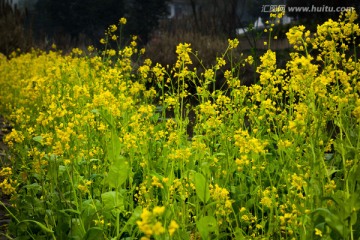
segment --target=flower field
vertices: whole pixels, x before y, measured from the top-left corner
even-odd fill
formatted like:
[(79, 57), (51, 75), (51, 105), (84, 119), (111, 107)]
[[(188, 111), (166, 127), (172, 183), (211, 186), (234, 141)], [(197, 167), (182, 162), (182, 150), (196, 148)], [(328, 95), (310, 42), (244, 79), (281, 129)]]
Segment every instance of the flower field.
[[(271, 28), (269, 24), (268, 51), (260, 58), (261, 63), (256, 69), (260, 80), (250, 86), (241, 85), (238, 74), (245, 65), (254, 65), (251, 55), (240, 62), (232, 62), (239, 40), (230, 40), (227, 50), (217, 58), (214, 67), (193, 70), (192, 62), (198, 60), (190, 44), (180, 43), (176, 50), (178, 58), (174, 66), (163, 66), (148, 59), (140, 60), (144, 49), (138, 49), (135, 37), (124, 46), (119, 35), (127, 20), (121, 19), (118, 25), (111, 25), (102, 41), (105, 49), (101, 53), (90, 46), (87, 52), (76, 49), (65, 55), (56, 50), (47, 52), (35, 50), (29, 53), (14, 53), (10, 57), (0, 56), (0, 111), (14, 127), (4, 140), (10, 149), (8, 164), (4, 161), (0, 171), (0, 189), (2, 193), (11, 196), (11, 206), (0, 202), (12, 218), (6, 236), (21, 239), (321, 239), (360, 239), (360, 222), (356, 220), (360, 209), (360, 91), (358, 50), (360, 31), (356, 12), (345, 12), (338, 21), (330, 20), (319, 26), (316, 33), (311, 33), (302, 26), (293, 27), (286, 35), (293, 48), (285, 68), (278, 68), (276, 53), (271, 50)], [(217, 74), (223, 72), (224, 82), (223, 87), (215, 87)]]

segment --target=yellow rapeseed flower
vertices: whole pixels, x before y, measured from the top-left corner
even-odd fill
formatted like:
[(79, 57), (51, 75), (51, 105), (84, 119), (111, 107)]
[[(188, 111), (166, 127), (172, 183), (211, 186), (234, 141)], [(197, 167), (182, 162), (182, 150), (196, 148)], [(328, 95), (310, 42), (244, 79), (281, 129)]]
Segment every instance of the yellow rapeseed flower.
[(109, 27), (110, 32), (115, 32), (117, 30), (117, 26), (114, 24)]
[(0, 188), (3, 194), (7, 195), (11, 195), (11, 194), (16, 192), (16, 190), (15, 186), (17, 185), (17, 181), (15, 180), (5, 178), (1, 183), (0, 181)]
[(237, 39), (232, 39), (234, 40), (228, 39), (229, 49), (233, 49), (237, 47), (239, 43), (239, 40)]
[(127, 23), (127, 19), (123, 17), (121, 19), (120, 17), (119, 23), (123, 25), (125, 25)]
[(165, 228), (163, 227), (161, 222), (156, 222), (153, 226), (153, 231), (154, 235), (159, 235), (165, 232)]
[(315, 235), (322, 237), (322, 231), (317, 228), (315, 228)]
[(168, 231), (170, 236), (174, 236), (173, 235), (175, 232), (179, 227), (179, 225), (175, 222), (177, 221), (171, 220), (170, 225), (169, 223)]
[(12, 168), (8, 167), (3, 167), (0, 172), (0, 177), (5, 176), (11, 176), (12, 174)]

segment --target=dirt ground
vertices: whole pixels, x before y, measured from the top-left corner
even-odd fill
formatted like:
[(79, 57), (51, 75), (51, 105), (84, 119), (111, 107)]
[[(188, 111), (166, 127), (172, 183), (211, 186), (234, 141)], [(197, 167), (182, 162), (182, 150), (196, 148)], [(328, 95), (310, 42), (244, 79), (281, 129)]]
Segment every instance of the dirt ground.
[[(8, 149), (6, 145), (4, 144), (3, 139), (4, 137), (11, 129), (10, 125), (7, 124), (2, 116), (0, 116), (0, 169), (4, 166), (10, 165), (9, 164), (8, 157), (7, 152), (8, 154)], [(3, 240), (8, 239), (5, 235), (10, 219), (7, 212), (1, 204), (0, 206), (0, 240)], [(0, 201), (6, 205), (10, 204), (9, 203), (9, 197), (3, 194), (2, 193), (0, 188)], [(0, 181), (2, 181), (1, 177), (0, 176)]]

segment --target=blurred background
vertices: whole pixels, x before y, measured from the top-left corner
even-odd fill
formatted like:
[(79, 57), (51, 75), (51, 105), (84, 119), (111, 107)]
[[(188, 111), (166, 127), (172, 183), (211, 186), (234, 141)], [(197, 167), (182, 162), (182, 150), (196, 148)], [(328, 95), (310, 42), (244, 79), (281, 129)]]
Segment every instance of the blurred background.
[[(337, 19), (339, 12), (321, 11), (321, 7), (354, 7), (359, 10), (360, 0), (320, 0), (314, 1), (304, 0), (300, 1), (292, 0), (153, 0), (11, 0), (0, 0), (0, 51), (6, 55), (19, 48), (23, 51), (27, 51), (32, 47), (48, 50), (54, 44), (65, 53), (75, 46), (85, 50), (89, 44), (100, 48), (99, 39), (104, 36), (105, 29), (111, 24), (117, 24), (121, 17), (127, 17), (127, 23), (123, 30), (123, 39), (127, 39), (136, 34), (139, 38), (139, 44), (146, 47), (148, 56), (157, 62), (164, 64), (170, 64), (175, 61), (175, 46), (180, 42), (189, 42), (206, 64), (211, 64), (211, 60), (227, 48), (227, 38), (238, 38), (240, 42), (240, 51), (251, 52), (268, 48), (262, 42), (269, 37), (263, 31), (270, 14), (269, 10), (274, 6), (285, 6), (286, 15), (279, 24), (275, 26), (273, 35), (277, 35), (278, 39), (272, 42), (272, 49), (289, 49), (285, 36), (288, 29), (294, 25), (303, 24), (309, 29), (314, 31), (317, 25), (330, 18)], [(315, 14), (303, 11), (293, 12), (288, 11), (290, 7), (315, 7), (319, 8)]]

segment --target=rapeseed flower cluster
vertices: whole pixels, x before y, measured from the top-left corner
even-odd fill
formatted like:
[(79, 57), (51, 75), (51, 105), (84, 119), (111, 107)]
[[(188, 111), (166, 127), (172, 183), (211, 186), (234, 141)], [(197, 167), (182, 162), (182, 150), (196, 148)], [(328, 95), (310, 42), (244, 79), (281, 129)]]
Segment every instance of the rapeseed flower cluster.
[(178, 60), (176, 64), (175, 65), (176, 68), (179, 68), (183, 65), (188, 65), (192, 64), (192, 61), (190, 57), (189, 53), (191, 53), (191, 45), (187, 43), (182, 44), (181, 42), (177, 47), (176, 50), (176, 52), (178, 56)]
[[(149, 239), (153, 236), (155, 237), (163, 234), (167, 231), (160, 220), (165, 211), (165, 207), (163, 206), (155, 206), (152, 211), (150, 211), (146, 208), (142, 210), (141, 216), (141, 220), (140, 220), (136, 222), (139, 228), (139, 230), (145, 234), (146, 235), (141, 238), (143, 240)], [(168, 227), (168, 232), (170, 236), (173, 236), (175, 232), (179, 227), (179, 225), (173, 220), (172, 219)]]
[(0, 182), (0, 188), (2, 193), (6, 195), (10, 195), (16, 192), (16, 189), (18, 184), (17, 180), (13, 180), (12, 178), (13, 172), (12, 173), (12, 168), (8, 167), (3, 167), (0, 171), (0, 179), (2, 179), (2, 182)]
[(241, 154), (246, 153), (246, 154), (251, 152), (257, 154), (263, 154), (267, 152), (266, 147), (269, 143), (266, 141), (262, 141), (259, 139), (250, 136), (249, 132), (245, 130), (240, 129), (235, 132), (234, 139), (235, 143), (233, 144), (238, 147), (239, 147), (239, 153)]
[(215, 186), (210, 185), (210, 196), (215, 200), (216, 204), (216, 208), (215, 215), (218, 216), (218, 222), (221, 226), (223, 220), (221, 219), (225, 218), (229, 223), (230, 221), (227, 217), (233, 211), (232, 206), (233, 201), (230, 199), (229, 192), (226, 188), (222, 188), (215, 184)]

